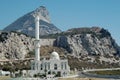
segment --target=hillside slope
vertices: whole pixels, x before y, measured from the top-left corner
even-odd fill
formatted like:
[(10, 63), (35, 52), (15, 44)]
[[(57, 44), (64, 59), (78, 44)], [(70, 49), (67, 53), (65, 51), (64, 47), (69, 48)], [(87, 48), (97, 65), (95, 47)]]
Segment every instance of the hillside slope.
[(59, 33), (61, 32), (61, 30), (57, 28), (54, 24), (51, 23), (48, 10), (43, 6), (40, 6), (40, 7), (33, 11), (28, 13), (21, 17), (11, 24), (9, 25), (5, 28), (4, 27), (4, 31), (13, 31), (20, 32), (26, 34), (30, 36), (34, 36), (35, 32), (34, 34), (35, 30), (35, 20), (34, 19), (36, 18), (32, 17), (37, 13), (39, 14), (40, 18), (40, 35), (46, 35), (50, 34)]
[[(111, 36), (111, 34), (106, 30), (102, 28), (97, 27), (93, 27), (91, 28), (79, 28), (71, 29), (67, 31), (63, 32), (59, 34), (56, 34), (52, 35), (52, 38), (53, 38), (54, 35), (58, 38), (51, 39), (50, 40), (51, 35), (50, 35), (46, 37), (48, 39), (41, 39), (40, 41), (42, 46), (41, 47), (41, 57), (49, 57), (51, 52), (55, 49), (59, 54), (60, 54), (61, 58), (67, 58), (71, 67), (71, 69), (77, 68), (78, 69), (87, 68), (91, 68), (114, 67), (120, 67), (120, 48)], [(0, 35), (0, 47), (1, 45), (0, 52), (0, 58), (3, 59), (18, 59), (33, 58), (34, 56), (34, 38), (32, 38), (20, 33), (8, 32), (1, 32)]]
[(58, 37), (55, 42), (54, 45), (55, 46), (60, 47), (66, 49), (69, 53), (71, 55), (78, 59), (78, 60), (86, 62), (95, 63), (97, 62), (99, 64), (103, 64), (105, 62), (110, 64), (115, 63), (119, 65), (120, 65), (120, 49), (116, 42), (114, 40), (111, 36), (111, 34), (106, 30), (102, 28), (97, 27), (94, 27), (90, 28), (79, 28), (71, 29), (64, 33), (64, 34), (68, 34), (67, 35), (63, 35)]

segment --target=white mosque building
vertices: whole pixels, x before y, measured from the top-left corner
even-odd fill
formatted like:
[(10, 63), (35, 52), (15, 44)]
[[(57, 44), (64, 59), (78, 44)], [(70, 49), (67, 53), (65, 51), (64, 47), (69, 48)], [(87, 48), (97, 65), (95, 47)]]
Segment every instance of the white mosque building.
[(45, 58), (42, 60), (34, 62), (34, 60), (31, 64), (31, 70), (33, 70), (33, 74), (39, 73), (42, 74), (51, 75), (49, 74), (54, 74), (58, 76), (63, 76), (61, 77), (66, 76), (69, 74), (70, 70), (70, 68), (68, 64), (68, 60), (67, 59), (63, 60), (60, 60), (59, 54), (57, 52), (53, 51), (51, 54), (50, 59), (47, 59)]
[(39, 23), (40, 19), (39, 21), (40, 17), (38, 13), (36, 16), (35, 14), (35, 43), (34, 41), (35, 45), (35, 60), (31, 62), (31, 69), (29, 73), (31, 76), (35, 76), (33, 75), (38, 74), (53, 75), (53, 73), (55, 77), (56, 75), (61, 77), (66, 76), (69, 74), (70, 70), (70, 68), (68, 64), (68, 60), (66, 59), (61, 60), (59, 54), (57, 52), (53, 51), (51, 54), (49, 59), (44, 58), (44, 59), (41, 60), (40, 57), (40, 46), (39, 31)]

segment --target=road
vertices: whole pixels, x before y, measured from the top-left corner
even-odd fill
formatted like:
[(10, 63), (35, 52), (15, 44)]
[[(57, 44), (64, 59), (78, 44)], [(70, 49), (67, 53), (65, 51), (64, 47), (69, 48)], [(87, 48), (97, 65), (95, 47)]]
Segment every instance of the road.
[(120, 68), (106, 68), (104, 69), (89, 69), (83, 70), (83, 72), (96, 71), (100, 71), (113, 70), (120, 70)]
[(105, 69), (90, 69), (84, 70), (78, 73), (80, 75), (78, 76), (84, 78), (87, 77), (102, 78), (105, 78), (111, 80), (120, 80), (120, 75), (100, 75), (88, 73), (90, 71), (99, 71), (112, 70), (120, 70), (120, 68), (107, 68)]

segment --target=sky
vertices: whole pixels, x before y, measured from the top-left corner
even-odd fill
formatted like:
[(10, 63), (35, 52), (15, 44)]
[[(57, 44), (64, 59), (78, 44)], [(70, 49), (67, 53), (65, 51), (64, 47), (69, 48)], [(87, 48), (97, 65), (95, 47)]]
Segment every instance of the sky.
[(24, 15), (29, 12), (33, 11), (34, 10), (40, 6), (44, 6), (48, 9), (49, 13), (52, 23), (58, 27), (60, 29), (64, 31), (70, 29), (70, 28), (85, 27), (99, 26), (99, 27), (107, 29), (111, 34), (112, 36), (119, 45), (120, 45), (120, 0), (0, 0), (0, 30), (4, 29), (7, 26), (16, 20), (20, 17)]

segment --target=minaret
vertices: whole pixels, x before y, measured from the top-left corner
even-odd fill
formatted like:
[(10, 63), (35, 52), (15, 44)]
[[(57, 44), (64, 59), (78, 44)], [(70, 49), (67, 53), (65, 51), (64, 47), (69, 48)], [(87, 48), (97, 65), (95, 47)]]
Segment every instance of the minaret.
[(39, 32), (39, 21), (40, 19), (38, 14), (36, 14), (35, 17), (35, 43), (34, 41), (35, 45), (35, 60), (38, 61), (40, 60), (40, 45)]

